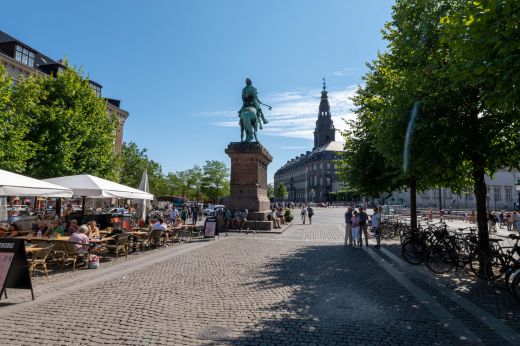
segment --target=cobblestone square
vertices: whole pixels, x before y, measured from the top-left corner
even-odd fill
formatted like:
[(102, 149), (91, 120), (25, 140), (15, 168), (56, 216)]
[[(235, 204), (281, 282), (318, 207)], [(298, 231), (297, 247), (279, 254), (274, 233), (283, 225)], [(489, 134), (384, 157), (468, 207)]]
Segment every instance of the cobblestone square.
[[(0, 324), (4, 327), (0, 337), (0, 344), (11, 345), (100, 345), (197, 345), (273, 345), (418, 344), (515, 344), (518, 339), (518, 306), (505, 294), (498, 294), (473, 282), (465, 281), (466, 292), (461, 290), (456, 277), (435, 278), (428, 272), (421, 273), (401, 263), (395, 255), (397, 249), (393, 244), (379, 250), (373, 248), (355, 249), (343, 246), (342, 209), (317, 209), (316, 221), (311, 225), (300, 225), (297, 220), (282, 235), (262, 234), (231, 234), (216, 240), (177, 245), (124, 259), (98, 270), (80, 270), (75, 273), (62, 273), (46, 280), (40, 277), (35, 278), (36, 301), (29, 301), (28, 292), (8, 290), (9, 299), (0, 303)], [(485, 312), (486, 322), (476, 316)]]

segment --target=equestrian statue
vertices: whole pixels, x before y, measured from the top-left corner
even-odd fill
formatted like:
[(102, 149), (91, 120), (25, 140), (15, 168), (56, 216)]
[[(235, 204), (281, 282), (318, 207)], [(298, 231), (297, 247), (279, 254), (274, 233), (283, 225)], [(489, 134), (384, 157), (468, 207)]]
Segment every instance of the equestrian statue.
[[(239, 123), (241, 130), (241, 142), (252, 142), (253, 140), (258, 143), (257, 134), (258, 128), (262, 129), (262, 123), (267, 124), (268, 122), (265, 118), (260, 105), (266, 105), (270, 111), (273, 108), (260, 102), (256, 88), (252, 86), (252, 82), (248, 77), (246, 80), (246, 85), (242, 90), (242, 99), (243, 103), (242, 107), (239, 111)], [(244, 141), (244, 132), (246, 136)]]

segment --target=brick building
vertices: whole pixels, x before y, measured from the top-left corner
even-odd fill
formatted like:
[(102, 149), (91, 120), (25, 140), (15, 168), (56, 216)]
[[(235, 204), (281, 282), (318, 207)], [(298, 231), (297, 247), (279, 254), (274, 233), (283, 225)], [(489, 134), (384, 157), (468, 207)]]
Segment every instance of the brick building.
[[(30, 46), (20, 41), (4, 32), (0, 31), (0, 61), (6, 68), (7, 72), (13, 79), (15, 83), (19, 78), (33, 74), (53, 75), (68, 67), (60, 62), (62, 61), (56, 61), (39, 52)], [(115, 115), (118, 120), (118, 124), (116, 130), (115, 150), (118, 154), (121, 150), (123, 137), (123, 130), (124, 124), (129, 114), (127, 111), (120, 108), (120, 100), (105, 98), (107, 102), (107, 113)], [(90, 79), (89, 83), (99, 97), (102, 97), (101, 91), (102, 85)]]

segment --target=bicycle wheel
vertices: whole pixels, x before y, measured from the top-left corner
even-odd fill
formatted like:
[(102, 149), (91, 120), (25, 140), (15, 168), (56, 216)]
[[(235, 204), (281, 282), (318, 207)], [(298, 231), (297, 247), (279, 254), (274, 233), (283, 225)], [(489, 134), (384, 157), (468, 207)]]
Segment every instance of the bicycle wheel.
[(438, 274), (442, 274), (450, 272), (454, 267), (455, 260), (449, 250), (445, 246), (439, 245), (430, 247), (426, 252), (425, 261), (426, 266), (433, 272)]
[(506, 281), (506, 286), (509, 293), (514, 296), (513, 285), (513, 283), (516, 277), (519, 276), (520, 276), (520, 269), (516, 269), (507, 273), (505, 281)]
[(492, 283), (494, 287), (501, 289), (506, 289), (506, 283), (505, 278), (508, 265), (507, 257), (502, 255), (493, 255), (486, 261), (485, 268), (486, 273), (488, 281)]
[(481, 266), (481, 261), (485, 262), (486, 258), (482, 258), (480, 257), (485, 255), (484, 254), (479, 252), (475, 252), (471, 257), (469, 263), (469, 265), (471, 272), (479, 278), (487, 281), (487, 277), (483, 269), (485, 267)]
[(422, 241), (414, 239), (406, 240), (402, 247), (402, 257), (409, 263), (415, 265), (422, 263), (424, 259), (425, 249), (424, 243)]
[(516, 300), (520, 302), (520, 275), (516, 275), (514, 279), (511, 284), (511, 291)]

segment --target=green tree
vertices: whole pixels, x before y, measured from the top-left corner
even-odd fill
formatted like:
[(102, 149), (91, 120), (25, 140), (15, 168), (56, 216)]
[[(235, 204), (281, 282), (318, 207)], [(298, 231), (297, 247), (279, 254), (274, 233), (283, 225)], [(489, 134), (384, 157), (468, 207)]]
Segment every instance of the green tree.
[(267, 194), (269, 199), (273, 198), (274, 196), (274, 185), (271, 183), (270, 182), (267, 186)]
[(213, 199), (214, 203), (218, 203), (219, 197), (229, 194), (229, 170), (226, 166), (224, 162), (214, 160), (210, 161), (207, 161), (203, 167), (203, 174), (202, 185), (206, 195)]
[(204, 171), (200, 166), (196, 165), (187, 171), (188, 181), (187, 179), (189, 196), (191, 199), (195, 198), (197, 202), (199, 200), (204, 181)]
[(276, 190), (275, 197), (280, 200), (284, 200), (286, 198), (287, 194), (287, 190), (283, 182), (281, 182), (278, 186)]
[(21, 113), (13, 109), (13, 87), (11, 78), (8, 75), (3, 64), (0, 63), (0, 168), (16, 172), (23, 172), (26, 166), (27, 160), (33, 156), (33, 149), (29, 142), (25, 140), (31, 124), (31, 118), (25, 116)]
[(482, 0), (480, 1), (467, 1), (460, 7), (458, 11), (454, 11), (442, 19), (445, 29), (444, 38), (449, 46), (452, 54), (457, 60), (450, 68), (450, 77), (477, 88), (482, 99), (488, 106), (501, 109), (505, 114), (518, 116), (518, 110), (520, 106), (520, 91), (518, 87), (520, 80), (520, 53), (517, 42), (520, 38), (520, 2), (516, 0)]
[(139, 148), (136, 143), (132, 142), (126, 143), (123, 144), (120, 156), (121, 162), (121, 176), (120, 183), (136, 188), (139, 186), (144, 171), (146, 170), (148, 174), (150, 192), (155, 195), (167, 195), (171, 190), (169, 187), (169, 181), (164, 177), (161, 166), (160, 164), (148, 158), (146, 148), (142, 149)]
[(25, 136), (25, 140), (35, 153), (27, 161), (25, 172), (32, 177), (42, 178), (87, 173), (110, 179), (117, 179), (118, 169), (114, 148), (116, 119), (107, 114), (106, 102), (98, 96), (89, 85), (89, 81), (81, 76), (81, 72), (69, 67), (55, 76), (31, 76), (27, 78), (21, 78), (14, 87), (13, 100), (13, 108), (20, 118), (31, 119), (30, 129)]

